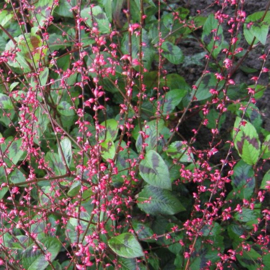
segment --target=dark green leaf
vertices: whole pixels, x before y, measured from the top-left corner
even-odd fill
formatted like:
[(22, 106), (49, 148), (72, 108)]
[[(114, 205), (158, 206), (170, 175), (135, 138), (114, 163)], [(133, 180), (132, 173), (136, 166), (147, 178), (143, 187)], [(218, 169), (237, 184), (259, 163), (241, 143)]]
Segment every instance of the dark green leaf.
[[(238, 116), (235, 122), (233, 134), (234, 142), (236, 148), (238, 152), (241, 157), (247, 164), (252, 165), (256, 164), (258, 160), (260, 153), (260, 143), (258, 135), (256, 130), (253, 125), (245, 120), (244, 120), (241, 125), (241, 120)], [(237, 129), (239, 129), (239, 131), (234, 139), (235, 134)]]
[(50, 261), (53, 261), (56, 257), (60, 251), (61, 245), (60, 241), (53, 237), (47, 236), (38, 240), (42, 243), (43, 251), (42, 253), (38, 248), (35, 252), (33, 249), (33, 246), (31, 246), (24, 251), (23, 252), (21, 262), (24, 268), (28, 270), (44, 270), (49, 264), (48, 259), (47, 261), (43, 253), (47, 254), (51, 253), (50, 257)]
[(148, 185), (146, 185), (143, 190), (139, 193), (138, 202), (138, 207), (143, 211), (149, 214), (154, 215), (173, 215), (177, 213), (185, 210), (185, 209), (179, 200), (171, 191), (162, 189)]
[(166, 151), (167, 155), (173, 157), (171, 158), (181, 159), (178, 161), (183, 162), (192, 162), (193, 158), (193, 154), (192, 153), (188, 153), (188, 146), (181, 141), (176, 141), (172, 143), (171, 143)]
[(170, 63), (178, 65), (179, 64), (183, 62), (184, 58), (184, 56), (181, 50), (178, 46), (174, 45), (171, 43), (167, 41), (162, 44), (163, 53), (162, 54)]
[(237, 194), (236, 196), (242, 199), (250, 199), (253, 194), (255, 183), (254, 171), (251, 165), (246, 164), (243, 160), (240, 160), (236, 165), (234, 168), (234, 173), (232, 177), (232, 186), (233, 184), (235, 194)]
[(144, 256), (144, 254), (140, 245), (138, 241), (134, 235), (130, 233), (124, 233), (112, 238), (108, 241), (108, 243), (110, 248), (119, 256), (126, 258), (135, 258), (139, 257)]
[(81, 11), (81, 17), (87, 20), (85, 22), (90, 28), (93, 27), (92, 22), (96, 22), (97, 24), (98, 29), (102, 34), (106, 34), (110, 32), (110, 24), (108, 19), (106, 15), (103, 11), (100, 6), (95, 6), (91, 8), (86, 8)]
[(171, 182), (168, 168), (166, 164), (158, 153), (153, 150), (149, 150), (146, 155), (144, 159), (141, 162), (139, 168), (141, 177), (149, 184), (156, 187), (163, 189), (171, 190), (172, 186)]

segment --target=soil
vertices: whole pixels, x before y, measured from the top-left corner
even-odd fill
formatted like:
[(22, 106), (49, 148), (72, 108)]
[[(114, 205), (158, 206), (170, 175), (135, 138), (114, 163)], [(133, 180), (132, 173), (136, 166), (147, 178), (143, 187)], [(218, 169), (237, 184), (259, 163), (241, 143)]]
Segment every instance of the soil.
[[(258, 83), (268, 87), (261, 98), (255, 103), (261, 114), (263, 120), (263, 124), (262, 126), (265, 130), (270, 131), (270, 98), (269, 75), (268, 73), (262, 73)], [(185, 3), (186, 7), (190, 10), (190, 16), (194, 16), (198, 14), (197, 10), (199, 10), (202, 15), (206, 16), (221, 9), (213, 0), (186, 0)], [(243, 61), (242, 65), (248, 68), (251, 68), (259, 70), (261, 69), (262, 61), (258, 60), (260, 56), (270, 50), (270, 39), (268, 39), (265, 46), (258, 43), (254, 49), (248, 54), (247, 58)], [(189, 85), (194, 85), (202, 74), (205, 64), (202, 58), (201, 65), (193, 65), (173, 67), (178, 74), (184, 77)], [(193, 129), (197, 129), (201, 122), (201, 119), (198, 114), (194, 114), (190, 113), (183, 124), (180, 125), (180, 133), (189, 138), (193, 135), (191, 131)], [(191, 56), (198, 53), (203, 52), (203, 49), (196, 40), (191, 39), (187, 39), (178, 44), (183, 52), (184, 56)], [(247, 16), (258, 11), (264, 11), (269, 1), (270, 0), (263, 0), (259, 1), (255, 0), (246, 0), (244, 4), (244, 11), (246, 12)], [(239, 69), (235, 71), (232, 77), (237, 84), (240, 84), (244, 82), (250, 85), (255, 83), (250, 79), (254, 76), (259, 76), (259, 72), (255, 73), (249, 73)], [(208, 128), (203, 127), (197, 136), (198, 148), (207, 149), (212, 138), (212, 134)], [(222, 158), (224, 158), (227, 153), (227, 149), (222, 147), (225, 145), (220, 145), (220, 150), (211, 160), (214, 164), (218, 164)], [(225, 123), (221, 129), (221, 135), (233, 127), (234, 119), (230, 114), (227, 114)], [(268, 161), (263, 164), (258, 176), (261, 180), (263, 176), (270, 168), (270, 161)], [(223, 28), (225, 39), (229, 39), (230, 35), (227, 31), (226, 26)], [(243, 38), (241, 45), (245, 50), (249, 46)], [(223, 10), (227, 14), (234, 13), (227, 8)], [(265, 66), (270, 69), (270, 60)], [(215, 1), (219, 3), (224, 1)], [(201, 32), (199, 32), (198, 37), (200, 36)], [(233, 154), (237, 157), (236, 153)]]
[[(269, 108), (270, 100), (269, 75), (268, 73), (265, 73), (260, 76), (259, 84), (266, 86), (268, 86), (262, 98), (259, 99), (256, 104), (262, 114), (263, 122), (264, 120), (263, 126), (266, 130), (270, 131), (270, 106)], [(186, 0), (185, 2), (186, 6), (190, 9), (190, 15), (193, 16), (197, 15), (199, 9), (201, 14), (206, 16), (219, 10), (221, 6), (219, 6), (213, 2), (222, 2), (224, 1), (202, 0)], [(249, 68), (254, 68), (260, 71), (261, 67), (262, 61), (258, 61), (258, 57), (270, 50), (270, 39), (268, 39), (265, 46), (260, 44), (254, 49), (249, 53), (248, 57), (244, 60), (243, 65)], [(189, 84), (192, 85), (196, 83), (203, 71), (203, 66), (198, 66), (192, 65), (181, 69), (180, 75), (183, 75)], [(244, 11), (246, 12), (247, 16), (255, 12), (260, 11), (264, 11), (269, 1), (270, 0), (263, 0), (259, 1), (255, 0), (246, 0), (244, 4)], [(188, 41), (180, 45), (183, 51), (184, 55), (190, 55), (195, 54), (199, 52), (203, 52), (202, 48), (198, 44), (197, 42)], [(252, 85), (251, 77), (255, 76), (260, 74), (248, 74), (244, 72), (239, 69), (235, 73), (233, 77), (236, 83), (246, 82)], [(244, 48), (248, 48), (248, 45), (244, 40), (241, 45)], [(269, 61), (265, 67), (270, 68), (270, 62)], [(224, 34), (226, 39), (226, 29), (224, 29)]]

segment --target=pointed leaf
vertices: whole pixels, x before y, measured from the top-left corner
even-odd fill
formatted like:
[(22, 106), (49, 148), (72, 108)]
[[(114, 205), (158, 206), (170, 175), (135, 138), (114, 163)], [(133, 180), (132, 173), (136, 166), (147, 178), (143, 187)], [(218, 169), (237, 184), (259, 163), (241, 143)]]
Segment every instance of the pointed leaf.
[(100, 6), (95, 6), (91, 8), (86, 8), (81, 11), (81, 17), (87, 20), (85, 22), (91, 29), (92, 25), (92, 21), (93, 22), (97, 23), (98, 28), (101, 34), (106, 34), (110, 32), (110, 24), (108, 19), (106, 15), (102, 10)]
[(101, 127), (102, 126), (105, 128), (101, 130), (100, 135), (100, 140), (109, 140), (114, 141), (116, 138), (117, 137), (119, 128), (118, 127), (118, 122), (114, 119), (109, 119), (101, 123)]
[(159, 154), (154, 151), (155, 150), (151, 150), (149, 151), (148, 151), (145, 157), (141, 162), (139, 168), (141, 177), (149, 184), (156, 187), (163, 189), (171, 190), (172, 186), (171, 182), (168, 168), (166, 164)]
[(240, 160), (236, 165), (234, 168), (234, 173), (232, 176), (232, 183), (234, 190), (235, 196), (236, 196), (242, 199), (250, 199), (253, 194), (255, 186), (255, 182), (254, 171), (251, 165), (246, 164), (243, 160)]
[(164, 97), (160, 98), (158, 102), (160, 105), (161, 111), (163, 115), (167, 115), (170, 114), (181, 101), (186, 94), (188, 92), (185, 90), (175, 89), (166, 93)]
[(81, 187), (81, 182), (79, 181), (74, 181), (67, 194), (69, 197), (73, 197), (79, 194)]
[(107, 140), (105, 141), (100, 144), (101, 146), (101, 152), (102, 158), (106, 160), (111, 159), (113, 159), (115, 155), (116, 152), (115, 145), (111, 140)]
[(109, 247), (118, 255), (125, 258), (135, 258), (144, 256), (144, 254), (140, 245), (138, 241), (134, 235), (130, 233), (123, 233), (113, 238), (112, 238), (108, 241)]
[(17, 139), (19, 140), (14, 140), (10, 146), (9, 145), (8, 152), (9, 150), (8, 155), (9, 159), (15, 164), (16, 164), (21, 160), (23, 159), (26, 154), (27, 153), (22, 150), (21, 149), (22, 143), (22, 139)]
[[(238, 116), (235, 122), (234, 129), (239, 129), (239, 131), (236, 136), (234, 140), (234, 143), (239, 155), (246, 163), (250, 165), (254, 165), (257, 163), (260, 153), (260, 143), (258, 135), (256, 130), (253, 125), (245, 120), (241, 122), (241, 120)], [(236, 131), (233, 131), (234, 135)]]
[(146, 185), (143, 190), (139, 193), (138, 201), (137, 204), (140, 209), (148, 214), (155, 215), (173, 215), (186, 209), (184, 207), (178, 199), (171, 191), (162, 189), (148, 185)]
[(49, 264), (48, 260), (46, 260), (44, 253), (46, 254), (50, 254), (50, 261), (53, 261), (57, 256), (60, 250), (61, 246), (61, 245), (60, 241), (53, 237), (47, 236), (38, 240), (42, 243), (42, 247), (44, 248), (43, 252), (38, 249), (34, 252), (33, 245), (23, 251), (21, 262), (23, 266), (24, 269), (33, 270), (39, 269), (40, 270), (44, 270)]
[(270, 170), (268, 170), (265, 174), (264, 176), (261, 184), (260, 189), (269, 189), (270, 185)]
[(184, 58), (183, 54), (180, 48), (177, 46), (171, 43), (172, 42), (164, 41), (161, 47), (163, 50), (163, 51), (162, 55), (171, 63), (177, 65), (183, 62)]
[(270, 158), (270, 135), (267, 135), (266, 139), (265, 140), (262, 145), (262, 151), (263, 155), (262, 157), (263, 159), (267, 159)]
[(259, 11), (252, 14), (247, 17), (245, 21), (244, 30), (244, 35), (246, 40), (250, 45), (255, 37), (255, 39), (254, 45), (259, 42), (261, 42), (264, 46), (266, 43), (266, 41), (270, 23), (270, 12)]
[[(65, 159), (66, 164), (69, 166), (71, 164), (72, 156), (72, 147), (70, 139), (67, 136), (60, 141), (60, 145)], [(63, 157), (59, 146), (58, 150), (58, 154), (60, 159), (63, 160)]]
[(14, 109), (14, 107), (10, 99), (10, 97), (4, 94), (0, 93), (0, 109)]
[(193, 156), (193, 155), (191, 152), (189, 155), (187, 148), (189, 147), (181, 141), (177, 141), (170, 144), (170, 145), (166, 151), (167, 155), (172, 157), (173, 158), (180, 159), (180, 162), (192, 162)]

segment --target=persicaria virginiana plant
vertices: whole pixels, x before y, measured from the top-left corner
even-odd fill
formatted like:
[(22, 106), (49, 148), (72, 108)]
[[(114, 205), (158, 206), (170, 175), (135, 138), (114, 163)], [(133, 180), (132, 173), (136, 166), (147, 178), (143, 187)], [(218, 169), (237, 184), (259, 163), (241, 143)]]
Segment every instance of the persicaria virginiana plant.
[[(192, 269), (270, 269), (269, 239), (270, 141), (270, 129), (266, 124), (269, 107), (259, 106), (261, 100), (269, 94), (269, 37), (270, 13), (268, 0), (262, 10), (246, 11), (247, 0), (221, 0), (202, 7), (196, 12), (191, 7), (194, 1), (136, 0), (19, 0), (5, 0), (0, 3), (0, 240), (0, 269), (28, 270), (149, 269)], [(256, 65), (250, 65), (250, 59), (255, 59)]]

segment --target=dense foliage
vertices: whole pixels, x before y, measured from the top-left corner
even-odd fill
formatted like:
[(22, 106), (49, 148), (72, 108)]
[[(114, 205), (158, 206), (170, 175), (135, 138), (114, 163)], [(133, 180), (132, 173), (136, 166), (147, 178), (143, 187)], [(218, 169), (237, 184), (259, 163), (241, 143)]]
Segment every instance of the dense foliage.
[[(269, 70), (267, 40), (270, 22), (269, 8), (246, 15), (244, 0), (215, 1), (201, 13), (191, 14), (188, 6), (177, 1), (151, 0), (38, 0), (7, 0), (0, 3), (0, 178), (0, 269), (48, 270), (53, 269), (154, 269), (270, 269), (269, 239), (270, 139), (270, 131), (263, 127), (264, 112), (257, 107), (257, 100), (262, 97), (268, 86)], [(251, 53), (255, 53), (260, 68), (249, 66), (246, 60)], [(238, 80), (236, 74), (246, 74), (250, 80)], [(189, 77), (189, 69), (197, 70), (193, 80)]]

